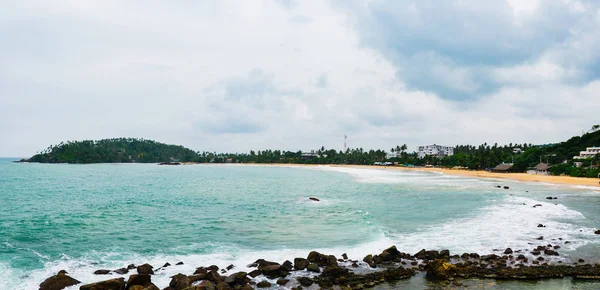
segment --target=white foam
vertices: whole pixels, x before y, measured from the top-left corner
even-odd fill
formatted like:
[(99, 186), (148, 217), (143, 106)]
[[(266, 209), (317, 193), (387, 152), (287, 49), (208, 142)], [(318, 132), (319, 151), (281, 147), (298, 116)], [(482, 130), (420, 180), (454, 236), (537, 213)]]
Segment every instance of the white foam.
[[(447, 221), (443, 224), (427, 228), (420, 232), (396, 237), (398, 248), (413, 253), (423, 248), (428, 249), (437, 249), (446, 248), (456, 253), (469, 252), (490, 253), (492, 249), (502, 249), (509, 247), (516, 249), (529, 249), (533, 247), (528, 243), (541, 244), (556, 243), (551, 238), (568, 240), (572, 243), (565, 246), (561, 245), (565, 250), (573, 250), (587, 243), (594, 230), (575, 225), (575, 222), (586, 219), (581, 213), (569, 209), (563, 205), (537, 201), (522, 197), (507, 196), (504, 202), (480, 209), (480, 214), (474, 217)], [(540, 236), (545, 236), (544, 242), (534, 239)], [(542, 228), (537, 227), (538, 223), (547, 226)], [(534, 208), (535, 203), (543, 205)]]

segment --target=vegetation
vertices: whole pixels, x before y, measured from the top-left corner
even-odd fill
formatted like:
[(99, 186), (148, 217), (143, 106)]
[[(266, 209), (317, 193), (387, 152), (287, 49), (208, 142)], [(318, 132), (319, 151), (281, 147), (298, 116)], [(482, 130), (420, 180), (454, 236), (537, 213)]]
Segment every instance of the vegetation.
[(149, 140), (129, 138), (106, 139), (97, 141), (82, 141), (62, 143), (49, 148), (25, 161), (45, 163), (107, 163), (124, 162), (155, 163), (169, 161), (171, 157), (183, 162), (214, 163), (280, 163), (303, 164), (352, 164), (363, 165), (386, 161), (401, 164), (452, 167), (458, 166), (476, 170), (488, 170), (502, 163), (513, 163), (513, 171), (524, 172), (541, 162), (554, 164), (550, 171), (554, 175), (565, 175), (581, 177), (597, 177), (600, 172), (600, 156), (584, 160), (572, 160), (573, 156), (577, 156), (588, 147), (600, 145), (600, 125), (594, 125), (589, 131), (581, 136), (575, 136), (564, 142), (554, 144), (540, 145), (526, 144), (490, 145), (486, 143), (478, 146), (462, 145), (454, 147), (454, 155), (441, 158), (434, 156), (418, 157), (416, 152), (408, 153), (406, 144), (395, 146), (390, 150), (393, 154), (391, 159), (384, 150), (365, 150), (361, 148), (349, 148), (343, 151), (323, 147), (304, 157), (301, 151), (261, 150), (242, 153), (196, 152), (181, 146), (169, 145)]
[(183, 162), (188, 161), (195, 161), (198, 157), (197, 153), (182, 146), (173, 145), (169, 145), (149, 140), (129, 138), (116, 138), (96, 141), (87, 140), (62, 143), (55, 146), (51, 146), (27, 160), (25, 160), (30, 162), (51, 163), (126, 163), (134, 162), (145, 163), (153, 163), (169, 161), (171, 157), (178, 159)]

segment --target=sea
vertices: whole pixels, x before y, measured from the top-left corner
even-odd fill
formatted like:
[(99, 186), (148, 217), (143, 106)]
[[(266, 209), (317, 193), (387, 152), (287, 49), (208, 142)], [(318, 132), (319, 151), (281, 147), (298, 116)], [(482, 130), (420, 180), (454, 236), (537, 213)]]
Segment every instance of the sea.
[[(191, 274), (199, 266), (218, 265), (221, 269), (233, 264), (232, 272), (252, 270), (246, 266), (259, 258), (280, 262), (306, 256), (313, 250), (339, 257), (345, 252), (351, 259), (361, 260), (366, 254), (376, 254), (394, 244), (400, 251), (414, 254), (422, 249), (448, 249), (453, 254), (476, 252), (480, 254), (501, 253), (507, 248), (530, 250), (541, 244), (560, 245), (559, 254), (549, 263), (571, 263), (583, 258), (586, 263), (600, 263), (600, 235), (593, 234), (600, 226), (600, 188), (522, 182), (454, 176), (431, 172), (408, 171), (377, 167), (210, 165), (159, 166), (155, 164), (95, 164), (85, 165), (12, 163), (19, 158), (1, 158), (0, 163), (0, 289), (37, 289), (43, 280), (63, 269), (84, 284), (121, 276), (116, 274), (94, 275), (95, 270), (120, 268), (132, 264), (150, 263), (156, 268), (168, 262), (173, 266), (163, 269), (151, 278), (160, 289), (167, 287), (171, 276), (178, 273)], [(600, 289), (600, 282), (582, 282), (566, 278), (523, 282), (476, 279), (462, 281), (470, 289)], [(426, 280), (420, 273), (413, 278), (393, 284), (380, 285), (373, 289), (439, 289), (440, 285)], [(308, 197), (317, 197), (320, 201), (311, 201)], [(287, 289), (276, 285), (272, 289)]]

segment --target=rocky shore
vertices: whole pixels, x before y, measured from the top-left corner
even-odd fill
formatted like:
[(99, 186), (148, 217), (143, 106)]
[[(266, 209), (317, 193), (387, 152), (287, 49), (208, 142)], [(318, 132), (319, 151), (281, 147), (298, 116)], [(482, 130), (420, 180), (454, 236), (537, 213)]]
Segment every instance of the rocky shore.
[[(225, 290), (230, 289), (243, 290), (281, 287), (285, 289), (363, 289), (370, 288), (382, 283), (391, 282), (409, 278), (423, 271), (427, 279), (446, 285), (462, 286), (461, 279), (477, 278), (522, 280), (571, 277), (575, 279), (596, 280), (600, 281), (600, 264), (587, 264), (581, 259), (568, 263), (558, 260), (560, 245), (547, 244), (538, 246), (529, 250), (513, 250), (509, 248), (502, 250), (493, 250), (499, 254), (480, 255), (476, 253), (467, 253), (451, 255), (448, 250), (422, 250), (414, 254), (402, 253), (394, 245), (376, 255), (368, 255), (360, 260), (352, 260), (344, 253), (340, 258), (314, 251), (309, 253), (306, 258), (297, 258), (281, 263), (259, 259), (246, 267), (253, 270), (248, 272), (236, 271), (233, 264), (221, 269), (216, 265), (197, 267), (194, 273), (180, 273), (172, 276), (169, 285), (162, 290)], [(152, 276), (168, 267), (176, 267), (184, 263), (179, 262), (174, 265), (167, 263), (157, 268), (149, 264), (133, 265), (113, 270), (99, 269), (93, 273), (99, 275), (115, 274), (121, 276), (103, 281), (79, 286), (81, 290), (160, 290), (152, 281)], [(56, 275), (48, 278), (40, 284), (40, 290), (60, 290), (70, 286), (82, 284), (63, 270)], [(569, 241), (559, 241), (564, 244)]]

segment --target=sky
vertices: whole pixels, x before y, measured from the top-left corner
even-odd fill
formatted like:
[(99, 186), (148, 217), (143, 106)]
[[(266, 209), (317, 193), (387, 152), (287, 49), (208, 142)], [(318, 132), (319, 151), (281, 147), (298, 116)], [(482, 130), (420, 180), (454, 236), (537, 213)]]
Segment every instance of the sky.
[(336, 0), (314, 1), (279, 0), (235, 1), (112, 1), (32, 1), (0, 1), (0, 156), (28, 157), (60, 141), (136, 137), (185, 146), (198, 151), (237, 152), (268, 149), (303, 151), (325, 147), (343, 150), (345, 134), (350, 148), (387, 149), (407, 143), (410, 152), (425, 144), (460, 145), (524, 143), (543, 144), (563, 141), (600, 123), (600, 1), (568, 0), (412, 0)]

